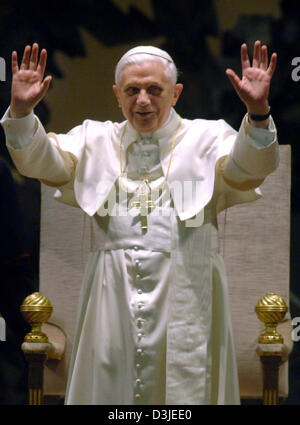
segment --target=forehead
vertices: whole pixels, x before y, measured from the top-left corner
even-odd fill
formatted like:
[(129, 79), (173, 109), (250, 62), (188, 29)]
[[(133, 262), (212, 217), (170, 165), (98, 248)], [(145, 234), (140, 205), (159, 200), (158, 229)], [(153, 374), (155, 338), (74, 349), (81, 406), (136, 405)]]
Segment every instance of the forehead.
[(126, 86), (134, 84), (138, 85), (141, 84), (147, 84), (154, 83), (164, 85), (171, 85), (171, 81), (166, 77), (166, 68), (160, 61), (154, 60), (139, 63), (133, 64), (129, 64), (125, 66), (122, 72), (120, 82), (120, 86)]

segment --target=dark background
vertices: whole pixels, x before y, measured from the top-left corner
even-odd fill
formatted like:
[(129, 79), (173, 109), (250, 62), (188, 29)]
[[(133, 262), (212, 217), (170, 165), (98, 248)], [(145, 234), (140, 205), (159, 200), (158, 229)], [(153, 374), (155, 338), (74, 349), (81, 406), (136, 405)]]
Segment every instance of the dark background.
[[(149, 40), (159, 40), (159, 46), (169, 52), (177, 64), (180, 71), (180, 80), (184, 85), (184, 91), (176, 109), (183, 117), (212, 119), (223, 118), (237, 130), (246, 109), (237, 98), (224, 73), (228, 66), (240, 72), (240, 45), (245, 41), (251, 48), (256, 38), (269, 45), (269, 52), (278, 52), (278, 65), (271, 87), (270, 104), (281, 144), (290, 144), (292, 148), (291, 237), (291, 296), (290, 309), (292, 317), (300, 316), (300, 300), (298, 294), (299, 257), (300, 185), (299, 159), (300, 109), (300, 83), (292, 80), (292, 59), (300, 55), (300, 9), (298, 0), (250, 1), (241, 2), (226, 0), (205, 1), (191, 0), (158, 0), (124, 1), (126, 8), (120, 6), (120, 1), (96, 1), (88, 0), (47, 2), (42, 6), (40, 1), (21, 2), (14, 0), (2, 0), (0, 7), (0, 56), (6, 60), (6, 81), (0, 82), (0, 115), (4, 113), (10, 103), (10, 59), (12, 50), (17, 50), (21, 57), (25, 45), (36, 41), (48, 51), (47, 74), (52, 74), (57, 85), (68, 80), (57, 60), (58, 52), (71, 60), (81, 58), (88, 61), (90, 51), (86, 47), (82, 31), (93, 37), (106, 52), (125, 51), (129, 48)], [(0, 312), (6, 320), (7, 328), (6, 342), (0, 342), (0, 404), (26, 404), (26, 366), (20, 347), (27, 327), (19, 312), (19, 307), (24, 297), (39, 288), (39, 245), (40, 185), (38, 181), (21, 177), (14, 168), (7, 151), (3, 132), (0, 128), (0, 190), (0, 251), (1, 257)], [(300, 373), (299, 348), (296, 342), (290, 361), (290, 395), (285, 404), (300, 404)], [(51, 97), (51, 87), (47, 99), (36, 108), (36, 112), (46, 128), (55, 114), (57, 106), (67, 99)], [(233, 9), (239, 16), (229, 30), (220, 24), (223, 15), (229, 16)], [(101, 120), (115, 118), (108, 115), (108, 110), (95, 110), (95, 118)], [(69, 106), (75, 108), (84, 118), (89, 118), (79, 101), (72, 105), (72, 98)], [(270, 2), (274, 4), (275, 13), (262, 13), (261, 8), (265, 3), (266, 11), (270, 9)], [(138, 3), (151, 9), (151, 15), (145, 13)], [(78, 87), (69, 88), (75, 99)], [(65, 122), (66, 130), (73, 126), (73, 122)], [(93, 87), (93, 91), (101, 93), (102, 87)], [(102, 70), (105, 70), (105, 56), (102, 63)], [(87, 84), (86, 80), (81, 80), (81, 86)], [(120, 55), (113, 57), (116, 63)], [(115, 116), (119, 113), (115, 105)], [(113, 102), (112, 96), (107, 102)]]

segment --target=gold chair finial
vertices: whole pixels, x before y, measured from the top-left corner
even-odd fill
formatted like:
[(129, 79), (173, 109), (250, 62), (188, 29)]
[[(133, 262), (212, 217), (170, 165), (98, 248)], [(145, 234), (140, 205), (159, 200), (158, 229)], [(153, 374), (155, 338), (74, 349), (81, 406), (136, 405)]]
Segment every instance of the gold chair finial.
[(32, 328), (30, 332), (25, 336), (24, 342), (37, 343), (47, 343), (48, 339), (47, 335), (41, 331), (41, 327), (44, 322), (47, 322), (51, 315), (53, 310), (53, 308), (48, 298), (39, 292), (35, 292), (25, 298), (22, 304), (20, 309), (25, 318), (30, 324)]
[(259, 337), (258, 342), (261, 344), (283, 344), (283, 337), (277, 331), (277, 326), (279, 322), (283, 320), (288, 309), (287, 305), (282, 297), (274, 293), (270, 292), (261, 298), (256, 304), (255, 311), (259, 320), (265, 324), (265, 330)]

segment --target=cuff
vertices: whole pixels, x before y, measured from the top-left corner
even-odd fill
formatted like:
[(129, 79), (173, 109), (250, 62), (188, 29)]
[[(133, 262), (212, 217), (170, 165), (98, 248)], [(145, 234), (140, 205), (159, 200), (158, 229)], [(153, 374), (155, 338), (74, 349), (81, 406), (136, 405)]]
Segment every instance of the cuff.
[(9, 116), (9, 108), (8, 108), (2, 118), (0, 122), (4, 130), (6, 137), (7, 145), (14, 149), (21, 149), (28, 146), (32, 139), (36, 130), (36, 122), (35, 117), (33, 111), (28, 115), (24, 117), (15, 119)]
[[(277, 134), (273, 120), (270, 117), (270, 130), (253, 128), (254, 127), (247, 123), (247, 119), (245, 118), (242, 123), (233, 147), (228, 157), (225, 169), (229, 179), (236, 181), (252, 179), (260, 179), (265, 177), (276, 169), (278, 165), (279, 157)], [(263, 138), (265, 137), (266, 144), (261, 143), (261, 140), (253, 139), (253, 130), (255, 130), (255, 136)], [(270, 136), (272, 133), (272, 139)]]
[(259, 128), (255, 127), (250, 123), (248, 117), (248, 113), (244, 119), (244, 125), (245, 133), (249, 136), (248, 140), (251, 145), (257, 149), (263, 149), (271, 145), (276, 139), (276, 130), (274, 122), (270, 115), (269, 121), (269, 125), (268, 129)]

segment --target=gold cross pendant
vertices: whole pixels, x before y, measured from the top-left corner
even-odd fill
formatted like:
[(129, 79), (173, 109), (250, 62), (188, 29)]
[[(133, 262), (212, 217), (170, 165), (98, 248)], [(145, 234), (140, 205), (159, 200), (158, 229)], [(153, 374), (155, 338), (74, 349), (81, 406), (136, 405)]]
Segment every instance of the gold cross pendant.
[(150, 209), (154, 208), (155, 205), (151, 198), (150, 192), (148, 195), (145, 191), (141, 191), (141, 192), (138, 196), (138, 200), (136, 201), (132, 201), (131, 204), (132, 206), (140, 209), (141, 223), (142, 230), (147, 231), (148, 227), (147, 220), (147, 216), (149, 213)]

